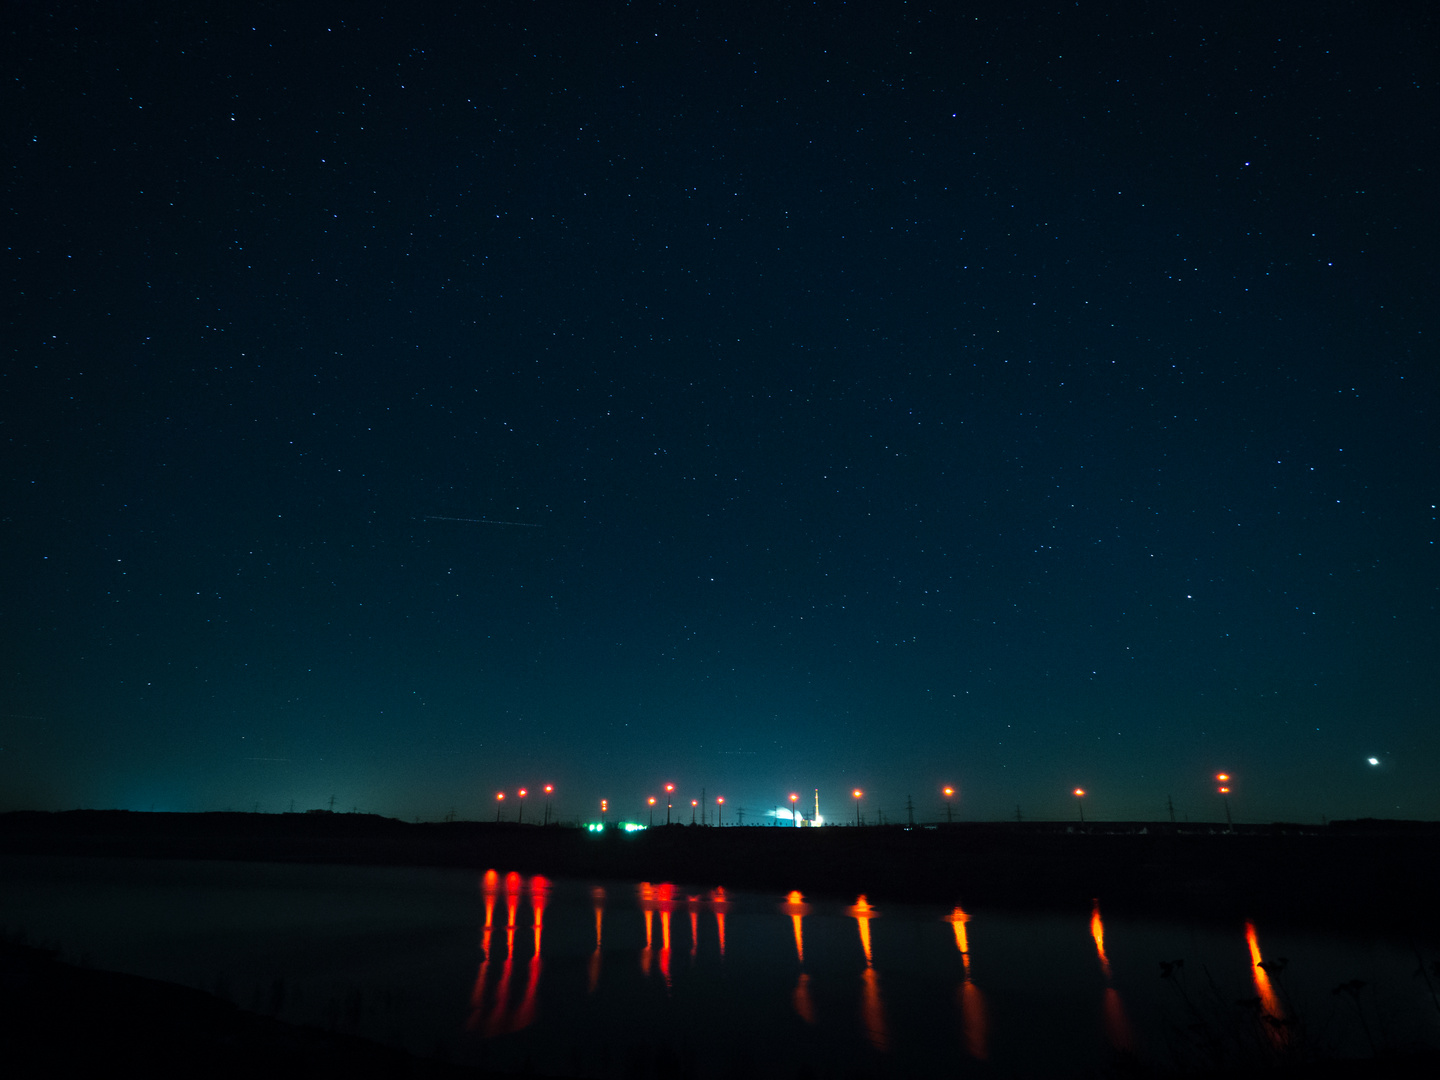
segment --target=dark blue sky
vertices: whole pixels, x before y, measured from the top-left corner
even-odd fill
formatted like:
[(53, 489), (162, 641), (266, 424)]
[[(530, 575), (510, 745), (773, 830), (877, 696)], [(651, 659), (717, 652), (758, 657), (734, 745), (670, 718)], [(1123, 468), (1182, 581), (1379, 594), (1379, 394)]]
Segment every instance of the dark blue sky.
[(12, 807), (305, 808), (327, 802), (402, 816), (492, 816), (495, 790), (556, 783), (566, 816), (589, 815), (601, 797), (630, 814), (668, 780), (752, 813), (814, 788), (838, 818), (861, 786), (869, 812), (937, 814), (945, 782), (967, 818), (1070, 816), (1077, 784), (1095, 818), (1219, 817), (1212, 773), (1235, 773), (1234, 811), (1242, 819), (1439, 815), (1437, 697), (1435, 15), (1428, 7), (1077, 5), (1009, 9), (826, 3), (743, 11), (685, 5), (483, 5), (458, 16), (411, 5), (200, 7), (20, 5), (5, 42), (6, 347), (0, 398), (4, 461), (0, 804)]

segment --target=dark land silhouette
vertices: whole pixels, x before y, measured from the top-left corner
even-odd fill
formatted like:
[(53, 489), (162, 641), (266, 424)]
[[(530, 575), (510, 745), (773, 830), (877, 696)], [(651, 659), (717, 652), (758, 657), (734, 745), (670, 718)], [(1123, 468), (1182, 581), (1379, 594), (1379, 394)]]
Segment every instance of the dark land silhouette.
[(629, 834), (608, 829), (603, 835), (572, 827), (465, 822), (415, 823), (364, 814), (142, 813), (117, 811), (0, 814), (0, 853), (493, 868), (554, 876), (679, 882), (736, 889), (775, 890), (849, 898), (862, 891), (875, 900), (951, 903), (1024, 909), (1073, 908), (1100, 896), (1115, 913), (1225, 920), (1271, 916), (1302, 924), (1435, 937), (1440, 889), (1440, 823), (1375, 820), (1336, 821), (1324, 826), (1143, 823), (958, 823), (951, 825), (803, 828), (670, 826)]
[(254, 1080), (259, 1077), (302, 1076), (312, 1080), (384, 1077), (399, 1080), (500, 1079), (510, 1074), (491, 1074), (432, 1058), (417, 1057), (402, 1050), (348, 1034), (288, 1023), (242, 1008), (203, 990), (123, 973), (91, 969), (62, 962), (54, 951), (12, 939), (0, 941), (0, 1056), (8, 1077), (117, 1075), (121, 1069), (152, 1077), (230, 1077)]

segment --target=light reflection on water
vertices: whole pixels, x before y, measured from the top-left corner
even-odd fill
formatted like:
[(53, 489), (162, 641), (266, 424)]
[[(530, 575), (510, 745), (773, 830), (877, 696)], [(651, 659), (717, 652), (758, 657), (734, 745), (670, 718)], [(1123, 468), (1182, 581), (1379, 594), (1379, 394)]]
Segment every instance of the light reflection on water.
[(972, 979), (967, 925), (971, 917), (957, 905), (944, 919), (952, 924), (957, 949), (962, 959), (963, 978), (957, 993), (965, 1048), (968, 1055), (978, 1061), (988, 1058), (987, 1040), (987, 1022), (985, 998)]
[[(1415, 960), (1402, 949), (1248, 923), (1222, 929), (1107, 919), (1099, 902), (1063, 915), (1028, 915), (885, 902), (882, 912), (863, 895), (848, 903), (811, 896), (681, 889), (668, 882), (593, 884), (490, 871), (482, 875), (359, 868), (197, 865), (69, 860), (63, 885), (13, 858), (0, 867), (0, 906), (8, 923), (61, 941), (73, 957), (88, 952), (96, 965), (213, 989), (222, 971), (239, 1004), (255, 1008), (250, 992), (283, 978), (288, 988), (280, 1017), (399, 1042), (425, 1054), (443, 1044), (452, 1058), (487, 1068), (621, 1076), (628, 1047), (686, 1044), (701, 1076), (867, 1072), (897, 1076), (984, 1067), (1040, 1075), (1103, 1072), (1117, 1051), (1165, 1066), (1169, 1034), (1187, 1021), (1175, 980), (1161, 981), (1156, 961), (1184, 954), (1189, 960), (1190, 995), (1204, 1009), (1205, 979), (1214, 979), (1216, 1008), (1254, 1024), (1234, 1003), (1250, 995), (1264, 1017), (1272, 1049), (1296, 1038), (1293, 1016), (1315, 1016), (1337, 982), (1365, 977), (1369, 1003), (1381, 984), (1400, 988), (1385, 1001), (1387, 1023), (1433, 1043), (1437, 1024), (1399, 992), (1415, 988)], [(1327, 1036), (1364, 1054), (1363, 1032), (1340, 1030), (1348, 1013), (1328, 1025)], [(1282, 960), (1260, 949), (1262, 936), (1269, 948), (1295, 955), (1283, 995), (1276, 981)]]
[[(1272, 965), (1266, 962), (1262, 956), (1254, 923), (1248, 921), (1245, 925), (1245, 938), (1251, 961), (1251, 974), (1262, 1012), (1261, 1016), (1270, 1040), (1278, 1047), (1286, 1042), (1286, 1017), (1269, 976), (1269, 969)], [(1274, 963), (1282, 969), (1287, 962), (1282, 958)]]
[(1123, 1053), (1132, 1052), (1134, 1045), (1129, 1019), (1119, 993), (1112, 983), (1113, 974), (1104, 943), (1104, 928), (1098, 898), (1092, 901), (1090, 928), (1100, 965), (1106, 984), (1103, 992), (1102, 1007), (1103, 1024), (1106, 1038), (1112, 1048)]

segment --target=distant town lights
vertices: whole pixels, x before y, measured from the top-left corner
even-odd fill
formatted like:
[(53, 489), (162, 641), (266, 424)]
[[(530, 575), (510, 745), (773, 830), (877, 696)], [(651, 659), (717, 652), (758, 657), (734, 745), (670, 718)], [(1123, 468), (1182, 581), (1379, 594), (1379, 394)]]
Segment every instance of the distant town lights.
[(1378, 766), (1380, 763), (1379, 759), (1375, 757), (1369, 757), (1367, 760), (1371, 766)]

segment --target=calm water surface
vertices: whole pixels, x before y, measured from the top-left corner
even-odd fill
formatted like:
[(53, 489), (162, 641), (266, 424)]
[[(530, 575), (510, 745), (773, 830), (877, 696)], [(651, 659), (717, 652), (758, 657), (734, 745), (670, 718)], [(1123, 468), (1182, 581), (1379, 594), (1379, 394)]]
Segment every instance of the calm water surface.
[[(1046, 1075), (1103, 1071), (1125, 1054), (1170, 1067), (1198, 1052), (1197, 1024), (1236, 1059), (1262, 1059), (1294, 1038), (1325, 1052), (1366, 1053), (1371, 1041), (1387, 1046), (1440, 1042), (1440, 1015), (1415, 972), (1416, 953), (1353, 928), (1326, 936), (1246, 923), (1221, 928), (1107, 917), (1103, 904), (1058, 915), (933, 906), (694, 889), (671, 883), (586, 882), (490, 871), (55, 858), (0, 858), (0, 924), (61, 945), (67, 959), (197, 986), (288, 1020), (334, 1028), (488, 1067), (607, 1077), (655, 1067), (707, 1077), (951, 1073)], [(1334, 989), (1356, 978), (1366, 983), (1354, 994)], [(1163, 979), (1161, 962), (1185, 961)]]

